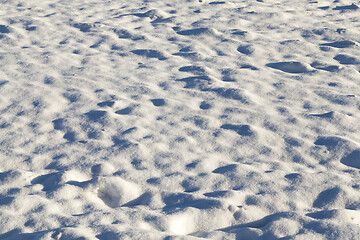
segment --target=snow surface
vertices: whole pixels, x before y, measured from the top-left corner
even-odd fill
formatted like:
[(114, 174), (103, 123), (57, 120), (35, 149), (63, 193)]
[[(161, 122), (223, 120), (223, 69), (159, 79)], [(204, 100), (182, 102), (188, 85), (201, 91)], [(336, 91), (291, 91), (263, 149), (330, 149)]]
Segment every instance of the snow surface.
[(192, 0), (113, 0), (0, 0), (0, 239), (298, 239), (360, 239), (360, 48), (360, 1), (342, 0), (228, 0), (224, 1)]

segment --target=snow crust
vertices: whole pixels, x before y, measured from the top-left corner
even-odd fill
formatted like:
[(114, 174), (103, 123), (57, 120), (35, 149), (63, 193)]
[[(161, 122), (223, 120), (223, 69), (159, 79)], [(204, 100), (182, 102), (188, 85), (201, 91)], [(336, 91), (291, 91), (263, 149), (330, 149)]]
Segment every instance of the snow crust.
[(360, 1), (240, 0), (215, 1), (205, 0), (148, 0), (144, 1), (62, 0), (0, 0), (0, 239), (237, 239), (360, 239), (360, 48)]

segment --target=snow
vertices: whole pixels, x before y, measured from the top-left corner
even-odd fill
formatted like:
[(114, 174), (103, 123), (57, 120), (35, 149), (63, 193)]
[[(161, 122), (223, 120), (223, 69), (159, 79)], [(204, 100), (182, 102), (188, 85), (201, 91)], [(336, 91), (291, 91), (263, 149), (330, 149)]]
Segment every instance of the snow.
[(0, 239), (289, 239), (360, 239), (360, 120), (360, 60), (359, 1), (238, 0), (218, 1), (203, 0), (119, 1), (82, 0), (42, 1), (0, 0)]

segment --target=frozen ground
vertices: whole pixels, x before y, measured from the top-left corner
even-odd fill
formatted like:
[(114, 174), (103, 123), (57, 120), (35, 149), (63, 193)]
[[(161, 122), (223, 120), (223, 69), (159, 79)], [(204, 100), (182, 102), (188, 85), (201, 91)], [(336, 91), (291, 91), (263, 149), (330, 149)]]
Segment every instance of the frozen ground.
[(279, 239), (360, 239), (360, 47), (360, 1), (294, 0), (229, 0), (225, 1), (171, 0), (135, 1), (77, 0), (1, 0), (0, 11), (0, 239)]

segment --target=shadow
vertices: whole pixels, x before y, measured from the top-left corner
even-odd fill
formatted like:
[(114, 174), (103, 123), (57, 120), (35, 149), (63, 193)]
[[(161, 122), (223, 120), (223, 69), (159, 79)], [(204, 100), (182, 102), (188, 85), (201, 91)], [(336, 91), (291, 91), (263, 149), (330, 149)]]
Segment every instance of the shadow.
[(49, 84), (49, 85), (54, 83), (54, 78), (52, 77), (46, 76), (44, 79), (44, 84)]
[(75, 141), (76, 139), (76, 133), (72, 131), (68, 131), (64, 134), (63, 138), (69, 142), (70, 142), (70, 143)]
[(59, 187), (62, 180), (63, 172), (54, 172), (56, 173), (52, 173), (39, 176), (35, 178), (30, 182), (33, 184), (39, 184), (43, 185), (43, 187), (42, 191), (46, 191), (45, 192), (49, 191), (53, 191), (57, 189)]
[(202, 195), (209, 197), (218, 198), (222, 198), (227, 196), (232, 193), (229, 191), (215, 191), (213, 192), (205, 193)]
[(246, 69), (255, 70), (253, 71), (260, 70), (258, 68), (249, 64), (241, 64), (240, 67), (240, 69)]
[(64, 158), (68, 158), (69, 157), (65, 154), (59, 154), (61, 155), (54, 156), (52, 159), (51, 163), (44, 168), (47, 169), (51, 169), (56, 170), (60, 171), (58, 170), (64, 171), (68, 169), (68, 167), (64, 166), (59, 163), (59, 160)]
[(38, 28), (35, 26), (25, 26), (25, 29), (28, 31), (34, 31)]
[(163, 209), (163, 211), (172, 211), (178, 209), (183, 209), (187, 207), (191, 207), (199, 209), (221, 208), (222, 206), (221, 202), (219, 200), (211, 199), (199, 198), (195, 198), (192, 194), (182, 193), (170, 193), (162, 195), (162, 199), (163, 201), (166, 205)]
[(174, 17), (171, 17), (165, 18), (160, 17), (156, 19), (152, 21), (151, 20), (151, 24), (155, 25), (156, 24), (165, 23), (169, 23), (173, 21)]
[[(187, 46), (182, 48), (178, 51), (181, 52), (193, 52), (194, 50), (192, 46)], [(172, 28), (176, 31), (180, 29), (176, 29), (176, 27)]]
[(319, 208), (323, 208), (335, 201), (341, 192), (342, 190), (338, 187), (333, 187), (335, 188), (331, 188), (324, 191), (319, 194), (313, 203), (313, 207)]
[(329, 112), (321, 114), (310, 114), (310, 116), (324, 118), (333, 118), (334, 116), (334, 112), (332, 111)]
[(249, 125), (239, 125), (229, 124), (225, 124), (220, 127), (223, 129), (235, 131), (238, 134), (242, 136), (250, 136), (254, 135), (254, 133), (252, 129), (251, 129)]
[(102, 101), (104, 102), (99, 102), (97, 105), (100, 107), (111, 107), (116, 103), (113, 101)]
[(98, 110), (92, 110), (87, 113), (84, 114), (88, 117), (88, 118), (90, 121), (97, 122), (104, 124), (106, 120), (107, 111), (106, 113), (106, 111)]
[(285, 143), (290, 146), (293, 147), (300, 147), (302, 146), (302, 142), (299, 140), (295, 138), (289, 137), (285, 138), (284, 139)]
[(221, 71), (222, 77), (222, 81), (229, 82), (233, 82), (237, 81), (231, 76), (234, 75), (233, 70), (231, 69), (226, 68), (228, 69), (224, 69)]
[(114, 137), (113, 135), (112, 140), (114, 144), (113, 147), (116, 147), (120, 149), (121, 150), (128, 148), (131, 146), (135, 145), (137, 145), (125, 139), (121, 139), (115, 136)]
[(53, 120), (52, 122), (55, 130), (63, 130), (65, 129), (64, 122), (65, 122), (63, 118), (58, 118), (60, 119)]
[(336, 7), (332, 9), (334, 10), (339, 10), (343, 11), (350, 10), (355, 10), (359, 9), (359, 7), (353, 3), (354, 4), (341, 6), (336, 6)]
[(125, 108), (117, 111), (114, 113), (121, 115), (128, 115), (136, 108), (134, 107), (127, 107)]
[(124, 29), (114, 29), (113, 31), (115, 32), (120, 39), (130, 39), (134, 41), (143, 40), (146, 38), (144, 36), (134, 35), (132, 34), (128, 31)]
[(60, 234), (59, 234), (61, 230), (59, 228), (55, 229), (51, 229), (43, 231), (41, 231), (30, 233), (22, 233), (20, 228), (16, 228), (8, 232), (1, 234), (0, 235), (0, 240), (39, 240), (44, 239), (44, 236), (49, 233), (52, 232), (54, 233), (51, 235), (52, 239), (59, 239), (63, 240), (64, 239), (63, 237), (59, 238)]
[(96, 177), (89, 180), (81, 182), (77, 181), (72, 181), (74, 180), (66, 182), (66, 184), (67, 184), (79, 187), (84, 189), (93, 184), (97, 182), (97, 178)]
[(352, 152), (340, 160), (341, 163), (347, 166), (355, 168), (360, 169), (360, 150), (359, 149), (352, 151)]
[(238, 165), (236, 164), (232, 164), (225, 166), (217, 168), (218, 169), (213, 170), (213, 173), (223, 174), (229, 172), (235, 171), (236, 170)]
[(143, 161), (139, 159), (133, 159), (131, 162), (131, 163), (136, 170), (145, 170), (148, 168), (144, 167)]
[(133, 35), (128, 31), (124, 29), (114, 29), (113, 31), (117, 34), (119, 38), (128, 39), (132, 39), (133, 37)]
[(318, 91), (320, 92), (316, 92), (316, 94), (323, 98), (324, 98), (333, 103), (341, 105), (348, 105), (354, 102), (355, 95), (351, 94), (343, 95), (338, 95), (338, 94), (327, 91)]
[(342, 41), (338, 41), (330, 43), (325, 43), (320, 45), (323, 46), (329, 46), (337, 48), (347, 48), (351, 47), (356, 46), (356, 43), (352, 41), (346, 40)]
[(0, 183), (4, 182), (17, 177), (20, 175), (19, 172), (11, 170), (4, 172), (0, 172)]
[(1, 81), (0, 83), (0, 87), (1, 87), (7, 84), (8, 83), (10, 82), (8, 81), (4, 80), (6, 81)]
[(22, 233), (21, 234), (21, 229), (19, 228), (15, 228), (17, 229), (14, 229), (6, 233), (0, 234), (0, 239), (24, 239), (19, 237)]
[(312, 63), (311, 62), (310, 66), (316, 69), (322, 70), (330, 72), (338, 72), (340, 69), (340, 67), (336, 65), (329, 65), (323, 64), (319, 62), (316, 61)]
[(151, 99), (150, 101), (152, 102), (154, 106), (158, 107), (166, 105), (166, 103), (164, 99)]
[(215, 2), (210, 2), (209, 5), (215, 5), (224, 4), (227, 2), (223, 1), (213, 1)]
[[(111, 46), (111, 50), (120, 51), (124, 51), (125, 49), (121, 46), (119, 46), (114, 44)], [(124, 54), (125, 57), (127, 55), (123, 53), (122, 53), (120, 54)]]
[(315, 212), (306, 214), (306, 216), (311, 217), (311, 218), (321, 220), (326, 219), (330, 219), (336, 217), (337, 213), (338, 215), (338, 210), (334, 209), (330, 210), (319, 211)]
[(108, 39), (108, 37), (104, 36), (102, 36), (100, 40), (97, 41), (97, 42), (90, 46), (90, 48), (97, 48), (98, 47)]
[(200, 190), (200, 187), (196, 185), (194, 178), (190, 177), (189, 179), (186, 179), (182, 181), (181, 185), (184, 189), (184, 192), (190, 193), (191, 192), (195, 192)]
[(324, 146), (329, 150), (331, 150), (337, 147), (338, 145), (346, 143), (347, 141), (341, 138), (337, 137), (330, 136), (328, 137), (318, 137), (316, 141), (313, 143), (316, 145), (320, 145)]
[(294, 182), (297, 182), (302, 181), (302, 175), (298, 173), (291, 173), (284, 176), (287, 180)]
[(159, 178), (150, 178), (146, 180), (146, 182), (152, 185), (159, 185), (161, 183), (161, 179)]
[(190, 72), (196, 75), (204, 75), (205, 73), (205, 69), (203, 67), (199, 66), (185, 66), (180, 68), (179, 67), (179, 71), (184, 72)]
[(229, 99), (237, 100), (245, 104), (249, 103), (247, 99), (243, 95), (241, 90), (236, 88), (224, 88), (220, 87), (222, 88), (210, 88), (202, 90), (204, 91), (209, 91), (213, 92), (222, 97)]
[(199, 54), (195, 52), (180, 52), (172, 54), (175, 56), (179, 56), (190, 59), (195, 60), (200, 60), (201, 58)]
[(4, 196), (0, 195), (0, 206), (8, 205), (12, 203), (12, 202), (15, 198), (16, 197), (8, 196)]
[(201, 90), (206, 88), (212, 81), (208, 76), (204, 75), (200, 76), (198, 76), (188, 77), (180, 79), (176, 79), (176, 81), (186, 82), (184, 83), (186, 83), (184, 87), (185, 88), (196, 88)]
[(0, 25), (0, 33), (6, 33), (4, 34), (9, 33), (10, 33), (10, 31), (8, 27), (4, 25)]
[(202, 129), (207, 129), (208, 127), (208, 121), (207, 119), (200, 116), (189, 116), (191, 117), (186, 117), (182, 119), (185, 121), (189, 121), (191, 122), (198, 127)]
[(122, 132), (121, 135), (124, 135), (129, 134), (137, 130), (137, 128), (135, 127), (131, 127), (133, 128), (130, 128)]
[(348, 65), (353, 65), (360, 64), (360, 60), (359, 60), (356, 58), (349, 55), (343, 54), (339, 54), (337, 55), (333, 58), (333, 59), (337, 61), (341, 64)]
[(92, 27), (94, 27), (90, 24), (86, 23), (76, 23), (72, 25), (74, 26), (72, 27), (74, 27), (78, 29), (82, 32), (90, 32)]
[(167, 59), (162, 53), (157, 50), (147, 49), (139, 49), (135, 50), (132, 50), (131, 52), (137, 55), (143, 56), (149, 58), (155, 58), (162, 61)]
[(237, 49), (237, 51), (243, 54), (247, 55), (251, 55), (254, 51), (254, 49), (249, 45), (240, 45)]
[(160, 23), (162, 19), (164, 23), (172, 19), (172, 17), (168, 18), (164, 18), (155, 10), (153, 9), (143, 13), (134, 13), (122, 14), (115, 17), (113, 18), (121, 18), (127, 16), (134, 16), (144, 18), (148, 17), (149, 18), (153, 20), (151, 23), (153, 24)]
[(272, 68), (283, 71), (284, 72), (295, 74), (304, 73), (309, 72), (309, 70), (305, 64), (300, 62), (292, 61), (290, 62), (282, 62), (270, 63), (266, 64), (266, 66)]
[(107, 232), (103, 232), (100, 234), (96, 235), (96, 238), (100, 240), (113, 240), (122, 239), (121, 233), (112, 232), (110, 231), (105, 231)]
[(235, 30), (236, 31), (232, 32), (233, 35), (242, 36), (242, 37), (248, 34), (248, 32), (247, 31)]
[(180, 35), (188, 36), (204, 34), (204, 33), (208, 33), (210, 32), (209, 28), (194, 28), (196, 29), (191, 29), (180, 31), (175, 32)]
[(53, 13), (49, 13), (51, 14), (44, 15), (44, 17), (48, 17), (58, 14), (55, 12)]
[(218, 229), (219, 231), (230, 232), (235, 232), (240, 229), (243, 228), (262, 228), (266, 226), (268, 224), (274, 221), (278, 220), (282, 218), (291, 218), (294, 213), (288, 212), (279, 212), (281, 213), (277, 213), (270, 215), (269, 215), (261, 219), (251, 222), (237, 225), (231, 226), (226, 228)]
[(81, 97), (81, 93), (75, 91), (69, 90), (62, 95), (72, 103), (77, 102)]
[(122, 205), (124, 207), (134, 207), (139, 205), (143, 205), (148, 206), (151, 202), (153, 195), (151, 192), (146, 192), (139, 197), (133, 200)]
[(199, 107), (200, 109), (205, 110), (212, 108), (212, 105), (204, 101), (202, 102), (201, 103)]

